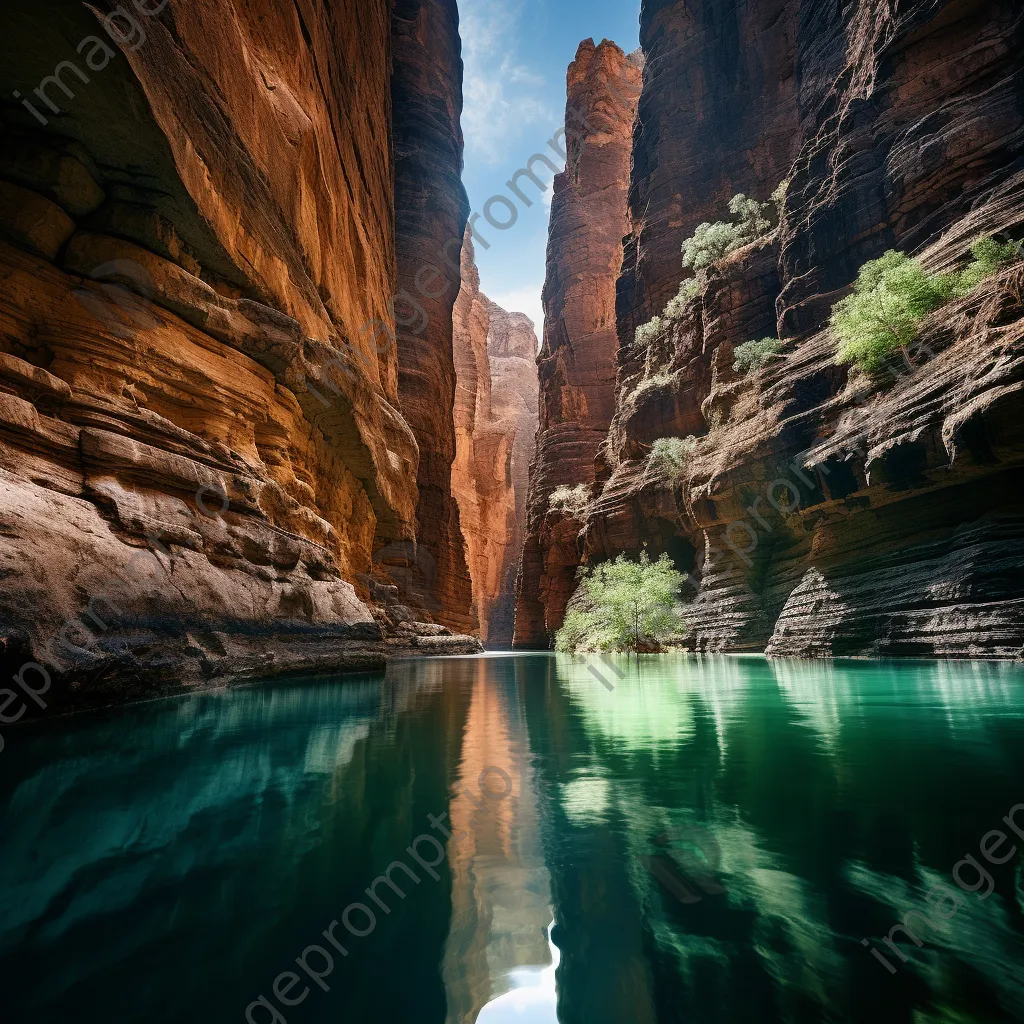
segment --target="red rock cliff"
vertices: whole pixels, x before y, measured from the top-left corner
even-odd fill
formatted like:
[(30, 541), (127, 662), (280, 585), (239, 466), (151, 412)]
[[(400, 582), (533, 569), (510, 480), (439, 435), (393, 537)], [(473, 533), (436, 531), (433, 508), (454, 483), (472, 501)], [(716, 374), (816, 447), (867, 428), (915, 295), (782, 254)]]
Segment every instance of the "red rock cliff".
[[(457, 505), (452, 496), (451, 469), (455, 455), (452, 311), (460, 286), (460, 244), (470, 209), (461, 179), (462, 161), (461, 109), (462, 67), (456, 0), (399, 0), (394, 9), (395, 70), (392, 79), (396, 180), (396, 227), (399, 289), (395, 303), (398, 338), (398, 388), (402, 410), (419, 447), (416, 551), (398, 550), (405, 601), (430, 619), (466, 631), (476, 629), (471, 609), (471, 587)], [(394, 545), (379, 561), (394, 562)]]
[[(85, 5), (67, 2), (39, 8), (19, 0), (3, 14), (16, 57), (0, 71), (5, 87), (35, 100), (33, 109), (10, 104), (2, 111), (7, 142), (0, 166), (0, 526), (1, 532), (0, 657), (16, 666), (33, 659), (57, 680), (124, 695), (283, 670), (378, 663), (382, 635), (367, 603), (372, 553), (411, 541), (416, 531), (418, 445), (399, 407), (400, 346), (393, 345), (397, 272), (391, 82), (393, 14), (387, 0), (334, 0), (318, 7), (249, 0), (231, 5), (176, 0), (110, 35)], [(458, 110), (457, 41), (449, 13), (445, 50), (417, 51), (396, 21), (395, 76), (412, 80), (426, 63), (449, 61), (448, 78), (435, 82), (445, 110)], [(436, 126), (434, 141), (449, 127), (444, 159), (426, 167), (419, 183), (449, 197), (447, 222), (436, 229), (461, 236), (457, 114)], [(79, 67), (62, 71), (65, 89), (47, 78), (64, 58)], [(404, 124), (410, 114), (400, 98), (395, 116)]]
[(622, 261), (622, 236), (627, 232), (626, 199), (632, 127), (640, 86), (640, 65), (612, 42), (584, 40), (567, 74), (567, 107), (568, 157), (566, 170), (555, 178), (549, 230), (546, 279), (543, 295), (545, 317), (543, 346), (538, 361), (540, 380), (540, 418), (536, 456), (531, 468), (527, 532), (517, 596), (515, 646), (545, 648), (561, 622), (574, 585), (579, 556), (576, 537), (582, 522), (547, 507), (555, 487), (594, 483), (594, 461), (614, 412), (616, 334), (615, 321), (615, 279)]
[(533, 456), (537, 422), (536, 335), (531, 321), (521, 313), (508, 313), (480, 292), (471, 236), (467, 235), (463, 256), (463, 282), (455, 310), (455, 362), (457, 377), (455, 416), (457, 451), (451, 484), (459, 505), (472, 584), (474, 610), (479, 620), (481, 640), (494, 649), (511, 646), (514, 620), (515, 586), (526, 528), (526, 500), (530, 462)]
[[(645, 2), (640, 35), (647, 60), (630, 190), (631, 231), (619, 286), (620, 371), (616, 415), (609, 434), (603, 491), (589, 512), (585, 553), (588, 560), (641, 549), (668, 552), (691, 576), (688, 643), (702, 649), (765, 649), (777, 654), (1014, 655), (1024, 644), (1024, 594), (1020, 585), (1024, 540), (1020, 487), (1024, 316), (1020, 266), (1005, 268), (966, 298), (949, 303), (924, 324), (913, 369), (872, 376), (835, 364), (836, 339), (827, 327), (830, 306), (847, 292), (861, 265), (892, 247), (918, 256), (930, 271), (962, 266), (975, 237), (1024, 235), (1024, 182), (1017, 155), (1024, 133), (1023, 19), (1018, 4), (955, 1), (893, 5), (866, 0), (836, 8), (781, 3), (722, 5)], [(732, 192), (765, 200), (783, 178), (791, 179), (780, 228), (713, 266), (697, 297), (637, 343), (634, 329), (662, 310), (684, 275), (678, 248), (700, 221), (724, 219)], [(675, 481), (644, 469), (651, 444), (660, 437), (695, 438)], [(744, 378), (732, 369), (736, 345), (779, 332), (781, 357)]]

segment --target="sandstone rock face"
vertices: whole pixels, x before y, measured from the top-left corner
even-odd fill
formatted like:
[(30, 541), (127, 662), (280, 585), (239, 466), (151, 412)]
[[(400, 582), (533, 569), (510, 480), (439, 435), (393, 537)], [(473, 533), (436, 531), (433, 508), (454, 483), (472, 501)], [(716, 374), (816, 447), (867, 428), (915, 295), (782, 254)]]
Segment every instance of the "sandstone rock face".
[[(416, 529), (418, 445), (399, 407), (396, 287), (394, 162), (391, 139), (392, 12), (386, 0), (334, 0), (326, 7), (173, 0), (115, 43), (90, 8), (68, 1), (46, 9), (18, 0), (4, 13), (18, 57), (0, 70), (6, 89), (34, 96), (35, 108), (4, 107), (5, 153), (0, 162), (0, 530), (1, 534), (0, 657), (13, 673), (30, 660), (76, 703), (278, 672), (380, 664), (384, 655), (381, 628), (369, 603), (373, 553), (413, 541)], [(420, 54), (406, 39), (394, 45), (396, 78), (452, 52)], [(455, 196), (451, 228), (461, 238), (458, 189), (432, 165), (421, 184)], [(46, 79), (65, 56), (82, 74), (64, 68), (65, 89)], [(449, 106), (458, 106), (457, 74), (451, 66)], [(461, 141), (453, 130), (447, 148), (457, 154)]]
[(516, 581), (525, 534), (527, 489), (536, 436), (538, 383), (536, 369), (537, 338), (531, 321), (524, 314), (507, 312), (481, 293), (471, 237), (468, 233), (463, 251), (462, 286), (455, 309), (455, 364), (457, 376), (455, 419), (457, 446), (451, 486), (458, 502), (472, 584), (473, 608), (480, 625), (480, 638), (491, 648), (508, 648), (513, 638)]
[[(720, 6), (688, 3), (644, 4), (641, 37), (647, 59), (630, 193), (631, 232), (619, 286), (620, 383), (606, 451), (603, 491), (591, 507), (585, 535), (586, 558), (665, 550), (690, 577), (687, 642), (697, 649), (764, 650), (775, 655), (867, 655), (1014, 656), (1024, 647), (1022, 416), (1024, 310), (1021, 265), (1005, 268), (966, 298), (947, 304), (924, 323), (912, 371), (895, 365), (872, 377), (835, 363), (836, 340), (827, 326), (830, 307), (847, 292), (861, 265), (892, 247), (917, 256), (933, 272), (961, 265), (978, 235), (1024, 235), (1024, 176), (1018, 159), (1024, 135), (1024, 24), (1017, 4), (947, 2), (888, 5), (867, 1), (812, 12), (795, 3), (739, 4), (723, 19)], [(741, 191), (764, 201), (783, 178), (791, 178), (780, 229), (717, 263), (694, 299), (642, 344), (633, 343), (635, 328), (662, 310), (684, 275), (678, 247), (702, 220), (724, 219), (730, 194)], [(735, 346), (777, 332), (784, 341), (779, 358), (744, 378), (732, 369)], [(685, 465), (674, 480), (645, 466), (650, 446), (659, 437), (693, 438)]]
[(640, 89), (640, 61), (607, 40), (597, 46), (585, 39), (567, 74), (567, 110), (568, 156), (566, 170), (555, 178), (550, 221), (546, 279), (543, 296), (545, 314), (544, 341), (538, 361), (540, 381), (540, 417), (536, 458), (531, 468), (527, 532), (517, 592), (515, 646), (545, 649), (562, 621), (580, 557), (576, 539), (582, 523), (547, 507), (551, 493), (557, 486), (591, 485), (595, 479), (594, 461), (614, 414), (616, 334), (615, 317), (615, 280), (622, 262), (622, 237), (627, 232), (626, 197), (633, 121)]
[(460, 286), (460, 248), (470, 208), (461, 179), (463, 145), (460, 125), (462, 86), (461, 48), (456, 0), (401, 0), (394, 8), (395, 71), (392, 79), (396, 180), (396, 223), (399, 289), (394, 303), (398, 334), (398, 389), (402, 410), (419, 446), (417, 529), (417, 545), (414, 552), (401, 551), (400, 570), (408, 603), (431, 619), (464, 631), (476, 630), (476, 620), (471, 611), (471, 586), (457, 504), (452, 495), (451, 472), (455, 454), (452, 312)]

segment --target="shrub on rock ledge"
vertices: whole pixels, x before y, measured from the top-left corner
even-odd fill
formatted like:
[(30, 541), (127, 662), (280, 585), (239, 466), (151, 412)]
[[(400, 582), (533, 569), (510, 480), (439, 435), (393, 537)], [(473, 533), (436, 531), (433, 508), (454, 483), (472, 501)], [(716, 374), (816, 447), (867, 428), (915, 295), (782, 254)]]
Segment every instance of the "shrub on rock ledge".
[(556, 487), (549, 497), (548, 506), (550, 511), (562, 512), (575, 518), (582, 519), (585, 515), (590, 499), (590, 488), (585, 484), (580, 484), (573, 487), (565, 486)]
[(556, 650), (564, 652), (603, 651), (653, 652), (681, 639), (684, 627), (678, 593), (686, 577), (676, 569), (666, 553), (653, 563), (646, 552), (642, 552), (638, 563), (620, 555), (613, 561), (580, 570), (578, 588), (572, 599), (562, 627), (556, 635)]
[(766, 338), (759, 341), (752, 341), (739, 345), (734, 351), (733, 371), (746, 375), (761, 369), (776, 355), (781, 347), (781, 343), (777, 339)]
[(705, 222), (698, 225), (693, 236), (684, 242), (682, 248), (684, 266), (699, 270), (708, 268), (726, 256), (768, 233), (773, 228), (769, 215), (771, 203), (760, 203), (739, 193), (729, 203), (729, 211), (737, 220), (733, 221)]
[(836, 361), (843, 363), (854, 363), (867, 372), (879, 369), (889, 357), (900, 352), (909, 370), (914, 368), (908, 349), (916, 338), (924, 318), (952, 299), (964, 297), (1004, 266), (1024, 258), (1024, 246), (1017, 242), (999, 243), (990, 238), (977, 239), (971, 249), (972, 261), (963, 271), (929, 275), (917, 260), (892, 250), (861, 267), (853, 293), (833, 306), (831, 323), (840, 343)]
[(697, 446), (697, 438), (691, 435), (687, 437), (669, 437), (659, 438), (654, 441), (645, 461), (645, 474), (672, 486), (683, 474)]

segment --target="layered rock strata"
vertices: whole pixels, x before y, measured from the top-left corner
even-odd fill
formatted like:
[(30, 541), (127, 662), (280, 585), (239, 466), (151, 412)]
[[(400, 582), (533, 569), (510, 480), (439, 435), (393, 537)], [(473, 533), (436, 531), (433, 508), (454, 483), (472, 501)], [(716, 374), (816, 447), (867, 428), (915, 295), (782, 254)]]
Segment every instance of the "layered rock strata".
[(481, 639), (491, 648), (506, 648), (512, 644), (516, 582), (526, 529), (526, 498), (537, 425), (536, 335), (531, 321), (522, 313), (509, 313), (481, 293), (471, 237), (467, 234), (463, 255), (463, 283), (455, 309), (455, 364), (457, 376), (455, 419), (457, 446), (451, 486), (458, 502), (472, 584), (473, 608), (479, 622)]
[(402, 0), (394, 6), (394, 70), (393, 80), (398, 289), (394, 305), (398, 342), (398, 389), (402, 411), (414, 434), (419, 448), (416, 546), (394, 545), (377, 559), (381, 565), (394, 565), (407, 603), (432, 620), (465, 631), (475, 631), (477, 623), (471, 608), (471, 584), (457, 504), (452, 495), (451, 471), (455, 455), (453, 333), (453, 308), (460, 289), (460, 245), (469, 212), (468, 201), (461, 179), (463, 142), (461, 131), (462, 64), (456, 0)]
[(550, 220), (546, 278), (543, 294), (545, 317), (543, 345), (539, 356), (540, 398), (537, 451), (530, 475), (527, 531), (517, 592), (515, 646), (545, 649), (562, 621), (580, 559), (577, 537), (582, 524), (578, 519), (548, 507), (551, 494), (558, 486), (592, 485), (595, 479), (594, 461), (614, 413), (616, 363), (615, 282), (622, 260), (622, 237), (627, 232), (626, 199), (633, 120), (640, 91), (640, 57), (626, 55), (613, 42), (584, 40), (567, 74), (567, 107), (568, 159), (565, 171), (555, 178)]
[[(592, 507), (585, 534), (586, 558), (664, 550), (689, 574), (688, 644), (699, 649), (764, 650), (779, 656), (875, 655), (1015, 656), (1024, 645), (1022, 470), (1024, 283), (1021, 265), (1005, 267), (968, 297), (949, 303), (924, 322), (910, 369), (894, 363), (873, 376), (838, 364), (827, 315), (866, 261), (893, 247), (918, 257), (931, 272), (962, 266), (977, 236), (1024, 236), (1024, 67), (1020, 58), (1024, 19), (1017, 4), (944, 2), (891, 6), (865, 1), (809, 14), (796, 4), (740, 5), (724, 20), (715, 5), (678, 2), (644, 7), (641, 36), (647, 59), (630, 193), (632, 228), (619, 285), (619, 384), (601, 494)], [(634, 330), (663, 309), (684, 275), (677, 250), (701, 220), (725, 219), (729, 194), (742, 191), (764, 201), (783, 178), (791, 178), (779, 229), (714, 265), (696, 297), (638, 344)], [(780, 356), (746, 377), (734, 372), (733, 353), (738, 344), (774, 334), (784, 340)], [(685, 463), (675, 476), (647, 466), (647, 454), (660, 437), (685, 438)]]
[(31, 661), (29, 686), (48, 678), (74, 702), (149, 694), (166, 689), (275, 673), (380, 664), (386, 648), (369, 597), (374, 551), (412, 542), (416, 534), (418, 445), (399, 407), (398, 352), (393, 344), (397, 284), (391, 120), (392, 5), (334, 0), (328, 9), (285, 8), (265, 0), (232, 5), (172, 0), (157, 13), (105, 24), (83, 4), (57, 3), (45, 13), (20, 0), (4, 14), (17, 56), (0, 71), (6, 89), (34, 99), (33, 109), (8, 104), (3, 113), (8, 144), (0, 163), (0, 531), (5, 539), (0, 554), (0, 656), (12, 674)]

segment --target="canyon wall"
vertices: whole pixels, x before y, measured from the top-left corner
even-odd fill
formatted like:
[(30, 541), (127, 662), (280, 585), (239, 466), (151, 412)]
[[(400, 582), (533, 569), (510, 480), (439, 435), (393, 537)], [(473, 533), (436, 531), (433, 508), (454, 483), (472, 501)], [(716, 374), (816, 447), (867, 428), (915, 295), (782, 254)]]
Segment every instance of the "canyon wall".
[(454, 350), (457, 385), (455, 410), (456, 458), (452, 473), (452, 490), (458, 502), (472, 584), (473, 611), (479, 622), (480, 638), (491, 648), (509, 648), (513, 637), (516, 582), (526, 529), (526, 500), (530, 467), (535, 445), (538, 386), (535, 361), (538, 341), (531, 321), (522, 313), (509, 313), (481, 293), (472, 239), (467, 231), (462, 258), (462, 287), (455, 307)]
[[(440, 24), (439, 37), (407, 31), (414, 5), (379, 0), (334, 0), (326, 7), (252, 0), (229, 7), (203, 0), (139, 3), (133, 18), (112, 20), (68, 0), (41, 5), (17, 1), (4, 12), (15, 57), (0, 70), (6, 92), (27, 100), (3, 106), (5, 152), (0, 161), (0, 532), (0, 660), (34, 687), (61, 690), (68, 701), (133, 695), (277, 672), (379, 664), (385, 650), (376, 595), (374, 552), (407, 551), (429, 504), (416, 489), (420, 446), (402, 410), (410, 311), (393, 298), (417, 257), (417, 237), (461, 236), (465, 202), (458, 183), (460, 91), (454, 4), (437, 4), (415, 24)], [(440, 195), (445, 217), (417, 217), (415, 195)], [(424, 348), (444, 349), (444, 298), (430, 326)], [(423, 115), (423, 102), (438, 119), (420, 142), (408, 125)], [(399, 145), (391, 139), (393, 54)], [(409, 219), (396, 251), (396, 177), (401, 214)], [(457, 267), (446, 276), (450, 304), (458, 288)]]
[(626, 201), (632, 127), (640, 87), (639, 56), (627, 56), (613, 42), (584, 40), (567, 72), (567, 168), (555, 178), (550, 219), (546, 278), (543, 295), (545, 317), (543, 345), (539, 356), (540, 400), (537, 451), (530, 475), (527, 532), (517, 589), (515, 646), (545, 649), (562, 621), (580, 560), (577, 537), (582, 524), (575, 516), (548, 507), (551, 494), (559, 486), (593, 485), (596, 458), (614, 413), (616, 362), (615, 282), (622, 260), (622, 237), (627, 232)]
[[(601, 467), (602, 491), (588, 511), (584, 558), (665, 551), (688, 574), (687, 645), (698, 649), (764, 650), (776, 655), (867, 655), (1014, 656), (1024, 647), (1023, 407), (1024, 267), (1007, 266), (966, 297), (949, 303), (925, 321), (910, 367), (891, 365), (872, 375), (835, 362), (836, 340), (827, 323), (832, 305), (848, 292), (862, 263), (894, 248), (918, 257), (930, 272), (962, 267), (977, 237), (1024, 235), (1024, 14), (1016, 3), (951, 0), (894, 5), (868, 0), (838, 7), (798, 2), (716, 4), (644, 3), (640, 34), (646, 60), (629, 195), (630, 229), (618, 289), (619, 367), (615, 413)], [(778, 229), (713, 265), (691, 298), (636, 340), (636, 328), (663, 311), (685, 276), (678, 251), (700, 222), (728, 219), (728, 198), (739, 191), (765, 201), (783, 179), (790, 179)], [(779, 357), (744, 377), (732, 367), (735, 346), (767, 336), (783, 340)], [(646, 465), (652, 443), (663, 437), (681, 437), (685, 463), (675, 476)]]
[(402, 411), (419, 445), (416, 545), (392, 545), (386, 557), (378, 557), (378, 564), (398, 563), (391, 576), (398, 576), (405, 601), (421, 616), (467, 632), (477, 628), (471, 609), (471, 587), (457, 505), (451, 490), (452, 464), (455, 456), (453, 334), (453, 309), (460, 286), (460, 246), (470, 208), (461, 179), (463, 142), (461, 131), (462, 64), (456, 0), (400, 0), (394, 7), (394, 72), (391, 85), (394, 110), (395, 184), (398, 285), (394, 306), (398, 339), (398, 390)]

